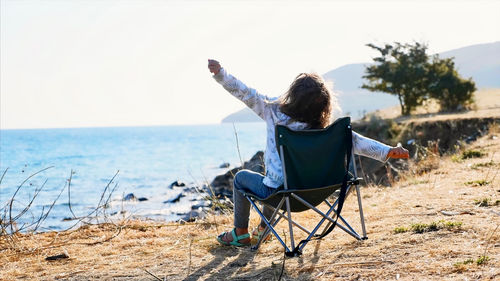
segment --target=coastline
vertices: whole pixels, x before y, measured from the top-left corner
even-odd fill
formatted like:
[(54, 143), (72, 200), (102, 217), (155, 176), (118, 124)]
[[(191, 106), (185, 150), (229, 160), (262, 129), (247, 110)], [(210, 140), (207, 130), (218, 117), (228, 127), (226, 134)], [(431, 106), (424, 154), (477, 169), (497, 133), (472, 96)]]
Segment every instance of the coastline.
[[(431, 280), (494, 279), (500, 277), (500, 240), (499, 184), (500, 154), (494, 152), (500, 151), (500, 127), (489, 132), (456, 154), (430, 158), (410, 168), (408, 173), (389, 188), (375, 185), (363, 187), (362, 194), (369, 240), (360, 242), (337, 230), (305, 251), (302, 258), (285, 260), (284, 275), (287, 280), (327, 280), (356, 277), (364, 279), (383, 280), (398, 278), (405, 280), (424, 279)], [(279, 275), (284, 261), (282, 247), (274, 240), (264, 244), (257, 253), (245, 248), (223, 247), (217, 244), (214, 238), (218, 233), (231, 228), (233, 215), (229, 212), (210, 213), (206, 218), (186, 223), (161, 223), (148, 221), (126, 220), (120, 222), (85, 226), (68, 232), (49, 232), (32, 235), (19, 234), (11, 244), (3, 239), (0, 254), (0, 279), (5, 280), (31, 279), (44, 280), (136, 280), (155, 279), (152, 274), (160, 279), (175, 280), (234, 280), (271, 279)], [(343, 213), (346, 219), (354, 221), (358, 217), (355, 196), (347, 199)], [(297, 221), (310, 228), (314, 213), (304, 212), (299, 215)], [(423, 226), (437, 224), (436, 230), (419, 232), (412, 230), (416, 225)], [(482, 157), (463, 158), (463, 151), (482, 151)], [(65, 258), (50, 261), (46, 258), (68, 254)], [(257, 216), (251, 216), (251, 226), (258, 223)], [(419, 168), (433, 166), (433, 169), (418, 172)]]
[[(125, 219), (96, 225), (88, 225), (66, 232), (49, 232), (37, 234), (19, 234), (11, 238), (2, 235), (0, 246), (0, 280), (32, 279), (47, 280), (86, 280), (95, 279), (118, 280), (142, 280), (156, 277), (170, 280), (253, 279), (271, 279), (279, 275), (283, 264), (286, 280), (329, 280), (337, 278), (394, 279), (410, 280), (415, 279), (443, 280), (472, 279), (494, 279), (500, 277), (500, 214), (498, 207), (500, 203), (500, 174), (500, 153), (500, 128), (498, 123), (490, 125), (489, 130), (454, 152), (439, 156), (431, 154), (417, 162), (411, 162), (408, 170), (392, 183), (390, 188), (380, 185), (371, 184), (362, 188), (369, 240), (359, 243), (337, 230), (306, 251), (300, 259), (288, 259), (284, 263), (281, 246), (275, 241), (264, 244), (257, 253), (244, 249), (218, 246), (213, 237), (232, 226), (232, 215), (229, 209), (222, 207), (193, 222), (172, 223)], [(500, 116), (500, 107), (486, 108), (489, 114), (485, 115), (483, 109), (455, 115), (438, 114), (400, 121), (419, 125), (444, 120), (468, 120), (475, 116), (479, 119), (488, 117), (498, 120)], [(346, 201), (345, 216), (354, 220), (358, 215), (353, 196)], [(435, 231), (414, 232), (414, 225), (440, 225)], [(313, 214), (306, 212), (299, 216), (298, 223), (309, 225)], [(478, 151), (478, 157), (465, 157), (469, 151)], [(59, 255), (68, 256), (51, 261), (45, 259)], [(258, 217), (251, 215), (251, 225), (256, 225)]]

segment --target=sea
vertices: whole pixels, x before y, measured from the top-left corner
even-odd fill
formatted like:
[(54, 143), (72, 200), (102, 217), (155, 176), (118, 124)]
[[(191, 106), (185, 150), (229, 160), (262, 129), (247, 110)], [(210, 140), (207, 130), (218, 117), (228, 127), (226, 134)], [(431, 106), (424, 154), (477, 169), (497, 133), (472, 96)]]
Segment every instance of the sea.
[[(106, 210), (100, 210), (99, 214), (108, 214), (110, 219), (116, 217), (137, 217), (168, 221), (178, 220), (183, 214), (190, 211), (192, 205), (203, 202), (200, 192), (184, 192), (186, 188), (195, 187), (201, 188), (215, 177), (251, 158), (256, 152), (265, 148), (265, 122), (252, 123), (227, 123), (208, 125), (133, 127), (29, 129), (0, 130), (0, 218), (16, 218), (16, 228), (26, 231), (58, 231), (75, 227), (75, 218), (94, 216), (94, 209), (106, 202)], [(131, 193), (143, 200), (121, 200)], [(175, 181), (186, 185), (170, 187)], [(178, 198), (180, 193), (184, 193), (182, 198)]]

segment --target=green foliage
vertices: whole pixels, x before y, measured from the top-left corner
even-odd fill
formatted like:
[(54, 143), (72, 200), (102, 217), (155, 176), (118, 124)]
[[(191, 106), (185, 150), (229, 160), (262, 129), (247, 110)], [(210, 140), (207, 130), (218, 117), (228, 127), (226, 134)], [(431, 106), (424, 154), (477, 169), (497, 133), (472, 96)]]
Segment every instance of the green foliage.
[(428, 90), (431, 98), (435, 98), (439, 102), (441, 111), (455, 111), (460, 110), (470, 105), (474, 102), (473, 97), (473, 93), (476, 89), (475, 84), (471, 79), (466, 80), (460, 77), (460, 76), (455, 69), (455, 66), (452, 58), (441, 59), (436, 55), (434, 55), (432, 64), (429, 64), (428, 81), (429, 81)]
[(476, 264), (479, 265), (485, 264), (488, 260), (489, 262), (489, 257), (487, 256), (483, 256), (479, 257), (476, 261)]
[(452, 162), (462, 162), (462, 159), (460, 155), (454, 154), (451, 158)]
[(398, 234), (399, 233), (403, 233), (411, 231), (415, 233), (420, 234), (426, 232), (437, 231), (441, 229), (446, 229), (448, 230), (457, 229), (461, 228), (462, 224), (462, 222), (458, 222), (439, 220), (441, 221), (438, 221), (432, 222), (428, 224), (422, 223), (418, 223), (412, 224), (409, 228), (405, 227), (397, 227), (394, 229), (394, 233)]
[(489, 205), (489, 203), (490, 199), (488, 198), (484, 198), (482, 199), (478, 199), (474, 200), (474, 204), (479, 206), (480, 207), (488, 207)]
[(491, 182), (484, 180), (475, 180), (473, 181), (469, 181), (465, 183), (466, 185), (477, 186), (484, 186), (489, 184)]
[(465, 264), (470, 264), (474, 263), (474, 260), (470, 258), (466, 260), (462, 263)]
[(398, 234), (399, 233), (404, 233), (409, 231), (410, 230), (406, 227), (397, 227), (394, 229), (394, 233)]
[(420, 233), (434, 231), (438, 230), (437, 224), (434, 222), (430, 224), (419, 223), (413, 224), (411, 226), (412, 231), (416, 233)]
[(362, 77), (366, 79), (370, 82), (361, 86), (371, 91), (377, 91), (384, 92), (398, 96), (402, 115), (409, 115), (417, 106), (422, 104), (427, 91), (424, 82), (427, 75), (426, 64), (429, 58), (426, 52), (427, 46), (419, 43), (414, 45), (406, 44), (401, 44), (396, 42), (394, 46), (387, 44), (383, 47), (379, 47), (369, 43), (368, 46), (379, 51), (382, 55), (373, 59), (377, 64), (366, 67), (366, 75)]
[(461, 228), (463, 224), (462, 222), (445, 221), (440, 221), (444, 227), (445, 228), (449, 230), (457, 228)]
[(466, 150), (462, 152), (462, 157), (460, 158), (465, 159), (474, 158), (478, 158), (482, 157), (486, 155), (487, 154), (483, 152), (478, 150)]
[(482, 163), (478, 163), (471, 166), (471, 169), (477, 169), (485, 167), (489, 167), (496, 166), (496, 163), (492, 160), (489, 161), (491, 162)]
[(378, 91), (396, 95), (399, 99), (402, 115), (409, 115), (417, 106), (422, 105), (423, 101), (430, 98), (438, 99), (442, 111), (451, 111), (458, 110), (473, 103), (473, 93), (476, 89), (474, 82), (470, 79), (466, 80), (460, 77), (457, 72), (452, 58), (441, 59), (436, 55), (431, 58), (427, 53), (427, 45), (416, 42), (412, 44), (401, 44), (397, 42), (393, 45), (387, 44), (382, 47), (367, 43), (367, 46), (380, 52), (381, 56), (374, 58), (375, 64), (367, 67), (363, 77), (369, 81), (361, 87), (373, 91)]
[(497, 200), (493, 202), (494, 201), (490, 199), (492, 198), (484, 198), (480, 199), (476, 199), (474, 200), (474, 204), (480, 207), (483, 207), (496, 206), (500, 205), (500, 200)]
[(471, 264), (475, 264), (478, 266), (486, 264), (490, 259), (489, 256), (482, 255), (477, 259), (475, 260), (471, 258), (469, 258), (462, 262), (458, 262), (454, 264), (455, 267), (460, 268), (463, 270), (465, 269), (464, 266), (467, 265)]
[[(468, 150), (462, 151), (462, 153), (458, 155), (453, 155), (451, 159), (455, 162), (460, 162), (463, 160), (474, 158), (480, 158), (486, 155), (488, 155), (484, 152), (479, 150), (475, 150), (472, 149)], [(486, 166), (486, 165), (487, 164), (483, 165)]]

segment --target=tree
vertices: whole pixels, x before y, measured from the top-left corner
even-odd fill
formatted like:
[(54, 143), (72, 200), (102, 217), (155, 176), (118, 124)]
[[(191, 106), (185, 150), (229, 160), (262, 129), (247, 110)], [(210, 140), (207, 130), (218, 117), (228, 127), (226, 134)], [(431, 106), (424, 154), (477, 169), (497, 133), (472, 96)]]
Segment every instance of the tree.
[(453, 58), (441, 59), (435, 54), (432, 59), (426, 54), (427, 46), (417, 42), (413, 45), (409, 44), (401, 44), (397, 42), (393, 45), (386, 44), (383, 48), (370, 44), (366, 45), (379, 51), (382, 56), (374, 58), (375, 64), (368, 66), (363, 77), (368, 80), (368, 84), (363, 84), (362, 88), (374, 91), (386, 92), (397, 96), (400, 103), (402, 115), (408, 115), (427, 98), (435, 98), (439, 103), (442, 111), (455, 111), (465, 107), (473, 102), (473, 93), (476, 89), (474, 82), (470, 78), (466, 80), (460, 77), (455, 68)]
[(426, 53), (427, 47), (425, 44), (415, 43), (415, 45), (405, 44), (404, 45), (396, 42), (394, 46), (387, 44), (383, 47), (379, 47), (369, 43), (368, 46), (379, 51), (382, 55), (373, 59), (377, 63), (366, 68), (366, 75), (362, 77), (369, 81), (361, 87), (372, 91), (386, 92), (397, 96), (399, 100), (402, 115), (408, 115), (419, 105), (421, 105), (427, 93), (426, 85), (427, 79), (427, 66), (429, 57)]
[(455, 111), (463, 109), (473, 103), (473, 94), (476, 89), (475, 84), (471, 78), (467, 79), (461, 78), (455, 69), (455, 65), (452, 58), (440, 59), (437, 55), (433, 57), (433, 63), (429, 65), (428, 79), (429, 83), (428, 88), (430, 97), (438, 100), (441, 111)]

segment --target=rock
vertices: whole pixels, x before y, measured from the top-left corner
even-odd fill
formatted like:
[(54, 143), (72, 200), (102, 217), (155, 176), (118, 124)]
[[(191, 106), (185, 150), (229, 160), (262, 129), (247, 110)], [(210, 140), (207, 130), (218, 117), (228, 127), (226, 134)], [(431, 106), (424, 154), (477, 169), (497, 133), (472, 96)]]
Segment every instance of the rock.
[(478, 131), (469, 136), (465, 139), (465, 142), (468, 144), (477, 140), (477, 137), (480, 137), (482, 135), (481, 131)]
[(453, 211), (449, 211), (441, 210), (443, 211), (439, 211), (444, 215), (449, 216), (455, 216), (461, 214), (458, 212)]
[(216, 176), (212, 182), (210, 184), (212, 188), (222, 186), (230, 186), (232, 183), (232, 178), (233, 180), (235, 174), (240, 170), (241, 170), (241, 167), (237, 167), (239, 168), (234, 168), (222, 175), (220, 175)]
[(172, 198), (165, 201), (162, 203), (174, 203), (179, 202), (180, 198), (184, 197), (186, 196), (181, 193), (179, 193), (179, 194), (173, 197)]
[(182, 187), (186, 186), (186, 184), (182, 182), (175, 180), (177, 181), (172, 182), (169, 186), (169, 188), (178, 187)]
[(198, 218), (204, 218), (205, 216), (205, 212), (201, 211), (191, 210), (191, 211), (185, 214), (180, 213), (176, 214), (181, 216), (182, 217), (178, 220), (181, 221), (188, 222), (192, 222), (196, 220)]
[(229, 168), (230, 167), (230, 163), (226, 162), (224, 163), (223, 163), (218, 167), (221, 168)]
[(216, 176), (212, 182), (211, 181), (210, 187), (204, 188), (210, 195), (219, 196), (224, 196), (232, 198), (232, 188), (234, 176), (237, 172), (244, 168), (251, 170), (255, 172), (264, 173), (264, 164), (263, 160), (264, 156), (264, 151), (258, 151), (251, 159), (243, 164), (243, 167), (237, 167), (230, 170), (224, 174)]
[(130, 193), (126, 195), (123, 199), (125, 201), (136, 201), (137, 199), (137, 197), (132, 193)]
[(192, 210), (196, 210), (202, 208), (200, 209), (207, 208), (208, 208), (212, 206), (212, 203), (207, 201), (203, 201), (205, 202), (202, 202), (198, 204), (192, 205), (191, 208)]
[(133, 193), (130, 193), (126, 195), (123, 199), (125, 201), (146, 201), (149, 199), (144, 197), (137, 198)]
[(197, 187), (195, 186), (190, 186), (192, 187), (187, 187), (183, 189), (183, 192), (188, 193), (192, 193), (197, 192), (199, 191)]
[(243, 168), (246, 169), (252, 170), (252, 171), (264, 174), (265, 171), (264, 166), (264, 152), (262, 151), (258, 151), (249, 161), (245, 162)]

